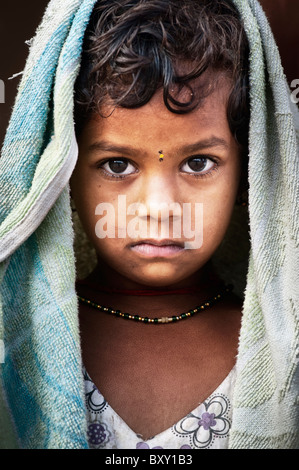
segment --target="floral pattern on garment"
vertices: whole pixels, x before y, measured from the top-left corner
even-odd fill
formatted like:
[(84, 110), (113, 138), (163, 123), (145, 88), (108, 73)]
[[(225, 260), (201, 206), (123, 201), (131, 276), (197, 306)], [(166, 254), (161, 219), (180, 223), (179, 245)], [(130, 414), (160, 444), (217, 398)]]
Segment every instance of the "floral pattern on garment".
[(179, 433), (177, 435), (188, 436), (190, 441), (190, 446), (193, 448), (210, 448), (215, 439), (224, 438), (228, 436), (231, 424), (229, 417), (231, 408), (230, 401), (225, 395), (213, 394), (210, 398), (201, 404), (194, 412), (190, 413), (177, 424), (173, 428), (174, 432)]
[(90, 448), (95, 449), (199, 449), (223, 449), (228, 447), (229, 432), (231, 427), (231, 418), (232, 414), (231, 399), (235, 378), (235, 367), (214, 392), (201, 404), (177, 423), (171, 427), (150, 439), (143, 441), (141, 436), (135, 433), (110, 406), (94, 384), (84, 368), (85, 394), (88, 423), (87, 435)]
[(108, 406), (108, 404), (104, 398), (97, 389), (97, 388), (92, 381), (87, 373), (85, 369), (83, 371), (84, 376), (85, 390), (85, 395), (87, 410), (91, 413), (96, 413), (94, 414), (102, 413)]

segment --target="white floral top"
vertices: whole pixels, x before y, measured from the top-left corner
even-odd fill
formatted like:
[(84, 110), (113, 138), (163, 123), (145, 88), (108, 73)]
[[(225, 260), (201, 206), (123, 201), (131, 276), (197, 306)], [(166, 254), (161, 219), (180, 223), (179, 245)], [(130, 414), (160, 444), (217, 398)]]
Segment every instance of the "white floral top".
[(85, 391), (88, 423), (88, 435), (89, 447), (93, 449), (224, 449), (228, 447), (228, 443), (232, 412), (231, 401), (235, 378), (235, 368), (233, 368), (226, 378), (210, 396), (182, 419), (168, 429), (145, 441), (143, 441), (141, 436), (135, 433), (111, 407), (93, 383), (84, 368)]

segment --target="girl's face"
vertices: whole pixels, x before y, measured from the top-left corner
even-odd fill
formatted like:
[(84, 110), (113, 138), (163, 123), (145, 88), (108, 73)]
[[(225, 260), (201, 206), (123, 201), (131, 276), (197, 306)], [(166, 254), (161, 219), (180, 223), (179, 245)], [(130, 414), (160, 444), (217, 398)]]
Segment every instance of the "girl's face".
[(72, 195), (81, 221), (98, 254), (101, 273), (112, 282), (119, 282), (128, 287), (139, 285), (154, 286), (175, 286), (188, 285), (211, 257), (221, 242), (228, 227), (238, 190), (241, 170), (240, 151), (230, 131), (226, 115), (227, 102), (230, 89), (229, 82), (223, 79), (200, 107), (185, 115), (179, 115), (168, 111), (163, 102), (162, 94), (159, 90), (149, 103), (139, 109), (107, 108), (102, 110), (103, 117), (95, 116), (87, 122), (79, 139), (79, 157), (71, 182)]

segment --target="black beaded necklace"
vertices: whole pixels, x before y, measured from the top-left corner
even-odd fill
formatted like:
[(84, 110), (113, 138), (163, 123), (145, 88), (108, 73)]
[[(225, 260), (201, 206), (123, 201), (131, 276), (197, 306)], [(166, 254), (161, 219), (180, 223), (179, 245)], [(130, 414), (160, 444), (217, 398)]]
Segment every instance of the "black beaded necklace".
[(148, 324), (163, 324), (175, 322), (192, 317), (195, 313), (201, 312), (213, 306), (217, 302), (221, 300), (226, 294), (232, 291), (232, 286), (225, 286), (222, 291), (210, 299), (195, 308), (188, 311), (177, 316), (154, 318), (145, 317), (138, 315), (132, 315), (128, 313), (124, 313), (119, 310), (115, 310), (110, 307), (105, 307), (83, 297), (77, 296), (80, 302), (96, 309), (103, 312), (122, 318), (138, 322), (142, 322)]

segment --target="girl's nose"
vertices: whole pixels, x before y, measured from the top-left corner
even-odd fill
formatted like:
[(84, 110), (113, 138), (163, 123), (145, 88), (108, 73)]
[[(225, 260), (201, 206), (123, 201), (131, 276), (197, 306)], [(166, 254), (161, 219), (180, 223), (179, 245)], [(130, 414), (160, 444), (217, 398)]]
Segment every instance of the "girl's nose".
[(166, 218), (174, 218), (181, 215), (181, 210), (178, 198), (178, 191), (176, 187), (175, 182), (169, 175), (156, 174), (143, 181), (141, 193), (140, 197), (145, 213), (139, 215), (143, 217), (150, 217), (161, 221)]

